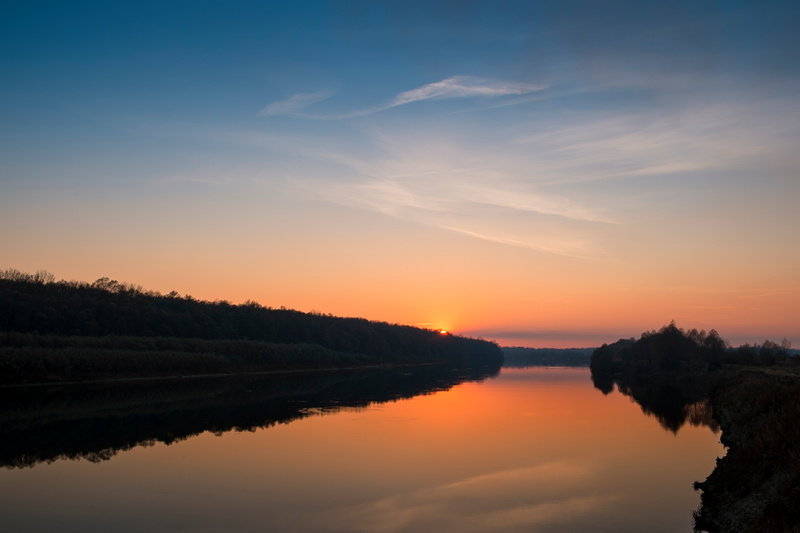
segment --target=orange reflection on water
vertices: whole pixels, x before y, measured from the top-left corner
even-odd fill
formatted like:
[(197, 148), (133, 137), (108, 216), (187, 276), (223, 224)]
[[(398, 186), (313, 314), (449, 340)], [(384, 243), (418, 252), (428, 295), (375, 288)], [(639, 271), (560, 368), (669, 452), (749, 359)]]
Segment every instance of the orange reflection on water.
[(130, 517), (118, 531), (173, 528), (217, 530), (320, 532), (348, 531), (387, 532), (445, 531), (488, 532), (537, 531), (690, 531), (691, 513), (699, 501), (690, 484), (707, 476), (721, 450), (715, 435), (704, 427), (684, 427), (675, 435), (663, 430), (656, 420), (643, 415), (638, 406), (616, 392), (606, 397), (592, 387), (587, 369), (504, 369), (498, 378), (455, 386), (449, 390), (362, 408), (320, 414), (252, 432), (229, 432), (219, 437), (209, 433), (169, 446), (161, 445), (125, 452), (105, 463), (63, 462), (4, 474), (3, 483), (14, 483), (15, 491), (5, 503), (10, 513), (16, 499), (42, 491), (58, 508), (55, 513), (74, 517), (99, 506), (108, 517)]

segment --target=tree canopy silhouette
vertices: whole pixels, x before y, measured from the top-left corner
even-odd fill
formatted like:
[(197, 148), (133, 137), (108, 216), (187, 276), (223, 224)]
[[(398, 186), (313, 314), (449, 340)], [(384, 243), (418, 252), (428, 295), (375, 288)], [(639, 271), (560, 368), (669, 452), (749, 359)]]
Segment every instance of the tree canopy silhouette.
[(496, 344), (482, 340), (442, 334), (433, 330), (373, 321), (265, 307), (253, 302), (235, 305), (225, 301), (206, 302), (172, 292), (164, 295), (103, 277), (92, 283), (57, 281), (48, 273), (25, 274), (15, 270), (0, 271), (0, 368), (6, 379), (77, 377), (88, 374), (129, 375), (191, 372), (228, 372), (277, 369), (419, 363), (500, 364), (503, 355)]

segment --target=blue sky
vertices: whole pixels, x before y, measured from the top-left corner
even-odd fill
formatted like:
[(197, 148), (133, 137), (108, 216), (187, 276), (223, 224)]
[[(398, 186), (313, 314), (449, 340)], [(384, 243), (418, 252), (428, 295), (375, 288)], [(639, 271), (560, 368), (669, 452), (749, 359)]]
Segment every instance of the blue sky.
[[(494, 338), (531, 331), (530, 343), (620, 335), (629, 336), (675, 319), (689, 327), (716, 327), (731, 337), (796, 336), (799, 254), (793, 243), (798, 225), (799, 7), (790, 2), (474, 2), (6, 2), (0, 18), (0, 189), (2, 266), (33, 270), (45, 268), (64, 278), (88, 279), (108, 275), (161, 290), (177, 290), (208, 298), (256, 299), (264, 303), (415, 324), (434, 323)], [(598, 319), (599, 302), (622, 295), (620, 308)]]

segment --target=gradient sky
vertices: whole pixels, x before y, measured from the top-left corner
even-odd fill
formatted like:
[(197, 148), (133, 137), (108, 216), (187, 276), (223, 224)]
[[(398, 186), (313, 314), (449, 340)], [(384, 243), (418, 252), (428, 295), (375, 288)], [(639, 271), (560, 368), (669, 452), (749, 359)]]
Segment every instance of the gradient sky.
[(90, 281), (103, 276), (204, 299), (244, 301), (451, 330), (516, 346), (590, 346), (658, 328), (674, 319), (682, 328), (715, 328), (733, 344), (785, 337), (800, 345), (800, 209), (800, 5), (795, 2), (477, 2), (25, 2), (0, 3), (0, 268), (47, 269), (60, 278)]

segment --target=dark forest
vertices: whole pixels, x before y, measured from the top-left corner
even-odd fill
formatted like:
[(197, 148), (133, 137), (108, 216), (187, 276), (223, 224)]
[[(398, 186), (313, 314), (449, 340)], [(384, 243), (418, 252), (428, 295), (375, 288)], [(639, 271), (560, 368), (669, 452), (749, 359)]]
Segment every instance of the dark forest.
[(27, 274), (12, 270), (0, 273), (0, 379), (6, 383), (171, 375), (223, 373), (434, 363), (463, 364), (499, 364), (503, 359), (498, 345), (487, 341), (443, 334), (432, 330), (373, 321), (265, 307), (254, 302), (235, 305), (225, 301), (206, 302), (172, 292), (164, 295), (103, 277), (93, 283), (56, 281), (48, 273)]

